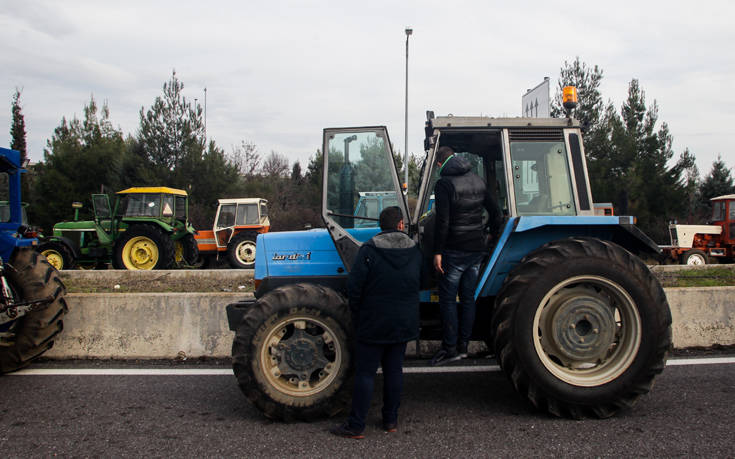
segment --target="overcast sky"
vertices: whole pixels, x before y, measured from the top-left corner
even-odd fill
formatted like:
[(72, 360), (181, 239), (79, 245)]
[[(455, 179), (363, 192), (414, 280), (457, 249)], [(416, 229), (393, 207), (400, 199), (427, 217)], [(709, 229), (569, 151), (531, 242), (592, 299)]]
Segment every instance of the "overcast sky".
[(395, 147), (404, 151), (405, 26), (411, 26), (409, 69), (409, 152), (423, 154), (423, 125), (426, 109), (441, 115), (521, 116), (521, 96), (549, 75), (553, 93), (562, 64), (579, 56), (583, 62), (603, 68), (602, 96), (620, 106), (632, 78), (638, 78), (649, 102), (658, 101), (660, 118), (669, 124), (677, 157), (687, 146), (696, 156), (701, 175), (706, 174), (719, 153), (730, 168), (735, 165), (732, 136), (735, 124), (735, 51), (734, 3), (726, 1), (658, 1), (574, 2), (565, 7), (561, 2), (431, 1), (210, 1), (70, 1), (0, 0), (0, 82), (6, 109), (0, 111), (0, 145), (9, 146), (12, 93), (21, 87), (29, 154), (33, 162), (42, 159), (44, 146), (63, 117), (82, 117), (82, 110), (92, 94), (99, 103), (108, 102), (113, 123), (126, 134), (137, 134), (140, 107), (150, 107), (175, 68), (187, 98), (202, 101), (207, 87), (207, 135), (228, 152), (243, 140), (255, 143), (263, 155), (275, 150), (304, 165), (321, 144), (321, 130), (326, 127), (386, 124)]

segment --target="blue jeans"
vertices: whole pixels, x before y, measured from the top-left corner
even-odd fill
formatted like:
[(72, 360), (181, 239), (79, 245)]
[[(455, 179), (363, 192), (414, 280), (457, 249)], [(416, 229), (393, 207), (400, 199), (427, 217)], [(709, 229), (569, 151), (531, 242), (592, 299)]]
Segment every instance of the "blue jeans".
[[(450, 250), (445, 250), (442, 254), (442, 268), (445, 274), (440, 278), (439, 287), (439, 300), (443, 334), (442, 347), (448, 351), (456, 351), (458, 340), (463, 343), (468, 343), (471, 336), (475, 317), (475, 307), (474, 292), (478, 282), (480, 265), (485, 255), (485, 252), (469, 252)], [(459, 294), (459, 306), (456, 301), (457, 294)]]
[(390, 423), (397, 422), (398, 411), (403, 382), (403, 376), (402, 369), (407, 343), (387, 344), (370, 344), (357, 341), (356, 345), (354, 386), (351, 411), (348, 420), (348, 425), (354, 432), (362, 432), (365, 427), (365, 423), (372, 398), (375, 375), (379, 365), (383, 368), (384, 385), (383, 394), (383, 407), (382, 411), (383, 423)]

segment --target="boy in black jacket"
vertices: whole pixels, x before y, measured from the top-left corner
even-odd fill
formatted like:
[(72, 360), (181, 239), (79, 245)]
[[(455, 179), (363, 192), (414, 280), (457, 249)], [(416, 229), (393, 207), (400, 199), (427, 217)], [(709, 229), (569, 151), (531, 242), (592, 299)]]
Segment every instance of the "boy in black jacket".
[(329, 430), (336, 435), (357, 439), (362, 438), (373, 389), (374, 379), (378, 366), (382, 366), (384, 378), (384, 395), (382, 414), (384, 431), (391, 432), (397, 431), (397, 416), (403, 380), (402, 368), (407, 342), (417, 338), (419, 331), (419, 297), (422, 255), (414, 241), (404, 231), (404, 222), (400, 207), (390, 207), (383, 210), (379, 217), (381, 232), (361, 246), (348, 278), (348, 294), (356, 340), (355, 351), (355, 378), (351, 411), (347, 422)]

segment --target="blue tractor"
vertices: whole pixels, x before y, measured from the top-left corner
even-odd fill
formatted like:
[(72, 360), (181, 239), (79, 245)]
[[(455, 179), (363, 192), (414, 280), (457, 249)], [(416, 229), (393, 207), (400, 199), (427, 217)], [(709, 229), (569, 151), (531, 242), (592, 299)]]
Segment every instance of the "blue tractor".
[(21, 173), (25, 172), (20, 163), (20, 155), (18, 151), (0, 148), (0, 194), (5, 194), (0, 199), (7, 200), (9, 209), (0, 220), (0, 296), (0, 373), (10, 372), (25, 366), (52, 346), (55, 338), (63, 329), (62, 319), (68, 309), (64, 298), (65, 288), (57, 272), (42, 255), (36, 252), (37, 239), (24, 237), (27, 232), (22, 219), (21, 188)]
[[(503, 230), (489, 249), (474, 294), (478, 313), (472, 339), (485, 342), (519, 394), (540, 409), (564, 418), (608, 417), (631, 405), (652, 387), (654, 377), (662, 371), (671, 343), (671, 315), (664, 291), (641, 259), (659, 252), (658, 246), (635, 226), (633, 216), (595, 216), (579, 122), (573, 119), (462, 117), (435, 117), (428, 111), (425, 132), (426, 157), (414, 213), (410, 217), (405, 198), (398, 198), (409, 233), (420, 245), (430, 267), (433, 230), (432, 194), (438, 175), (435, 158), (438, 147), (446, 145), (469, 160), (477, 174), (484, 177), (505, 215)], [(236, 333), (232, 352), (234, 373), (245, 396), (269, 417), (280, 419), (308, 419), (338, 413), (349, 399), (351, 370), (351, 320), (345, 298), (346, 276), (360, 245), (378, 232), (378, 214), (355, 212), (361, 193), (376, 190), (391, 191), (403, 197), (385, 127), (324, 129), (322, 215), (326, 229), (258, 235), (255, 275), (255, 299), (227, 305), (229, 326)], [(436, 278), (427, 274), (421, 295), (421, 340), (441, 339)]]

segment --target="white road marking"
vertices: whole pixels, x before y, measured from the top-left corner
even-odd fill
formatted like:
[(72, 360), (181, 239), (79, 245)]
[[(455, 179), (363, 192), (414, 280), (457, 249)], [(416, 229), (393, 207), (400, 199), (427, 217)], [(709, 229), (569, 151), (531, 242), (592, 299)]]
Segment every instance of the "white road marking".
[[(14, 372), (7, 375), (27, 376), (31, 375), (78, 376), (98, 375), (109, 376), (188, 376), (233, 375), (233, 370), (229, 368), (223, 369), (162, 369), (120, 368), (98, 369), (32, 368)], [(494, 372), (500, 371), (500, 367), (496, 365), (465, 365), (467, 366), (414, 367), (408, 366), (404, 367), (404, 373), (409, 374)], [(715, 357), (713, 358), (690, 358), (672, 359), (667, 361), (667, 366), (697, 365), (712, 364), (735, 364), (735, 357)]]

